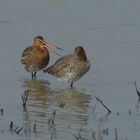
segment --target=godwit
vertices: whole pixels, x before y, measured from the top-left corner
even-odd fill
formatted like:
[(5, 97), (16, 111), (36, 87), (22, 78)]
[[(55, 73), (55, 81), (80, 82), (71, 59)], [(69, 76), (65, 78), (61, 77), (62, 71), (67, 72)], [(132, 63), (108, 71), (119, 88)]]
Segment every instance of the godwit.
[(48, 73), (56, 77), (60, 80), (62, 81), (66, 81), (72, 84), (69, 86), (73, 87), (73, 82), (77, 81), (78, 80), (88, 71), (90, 67), (90, 63), (88, 59), (87, 58), (84, 48), (80, 46), (79, 46), (74, 49), (74, 53), (72, 54), (66, 55), (60, 58), (51, 66), (44, 70), (43, 71)]
[(32, 46), (28, 47), (23, 51), (21, 59), (21, 62), (24, 66), (25, 64), (25, 69), (29, 72), (31, 72), (32, 79), (35, 79), (36, 77), (36, 73), (41, 70), (45, 68), (48, 65), (50, 57), (49, 54), (48, 48), (54, 47), (58, 49), (60, 49), (60, 48), (53, 46), (45, 41), (43, 37), (39, 35), (37, 36), (33, 39), (33, 43)]

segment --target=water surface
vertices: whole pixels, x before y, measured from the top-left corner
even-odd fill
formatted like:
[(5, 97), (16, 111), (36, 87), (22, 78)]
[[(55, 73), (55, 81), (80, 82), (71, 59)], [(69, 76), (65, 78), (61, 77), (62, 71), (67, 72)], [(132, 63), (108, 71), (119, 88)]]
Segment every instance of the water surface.
[[(75, 0), (59, 0), (55, 1), (47, 0), (32, 0), (28, 1), (24, 0), (0, 0), (0, 40), (1, 44), (0, 59), (1, 66), (0, 81), (0, 108), (4, 108), (4, 114), (0, 116), (0, 135), (1, 139), (26, 140), (53, 140), (73, 140), (77, 139), (92, 140), (111, 140), (117, 138), (115, 135), (115, 129), (116, 127), (118, 139), (129, 140), (139, 140), (140, 126), (140, 104), (137, 100), (137, 95), (135, 90), (134, 81), (136, 81), (140, 90), (140, 67), (139, 63), (140, 57), (140, 19), (139, 17), (140, 13), (140, 0), (119, 0), (115, 1), (109, 0)], [(84, 46), (89, 59), (91, 62), (91, 69), (86, 75), (74, 84), (74, 89), (69, 89), (69, 84), (57, 81), (55, 78), (42, 72), (38, 72), (36, 81), (31, 79), (30, 75), (20, 63), (20, 57), (25, 47), (31, 45), (33, 37), (38, 34), (42, 35), (47, 40), (64, 49), (61, 55), (71, 53), (76, 46), (80, 45)], [(29, 90), (29, 95), (26, 109), (23, 111), (21, 96), (25, 90)], [(94, 97), (99, 96), (107, 106), (111, 109), (112, 113), (108, 114), (101, 104)], [(14, 128), (22, 129), (18, 135), (15, 131), (11, 133), (8, 128), (12, 120), (14, 124)], [(59, 57), (51, 53), (51, 59), (50, 64), (54, 63)], [(53, 124), (49, 121), (53, 118), (54, 120)]]

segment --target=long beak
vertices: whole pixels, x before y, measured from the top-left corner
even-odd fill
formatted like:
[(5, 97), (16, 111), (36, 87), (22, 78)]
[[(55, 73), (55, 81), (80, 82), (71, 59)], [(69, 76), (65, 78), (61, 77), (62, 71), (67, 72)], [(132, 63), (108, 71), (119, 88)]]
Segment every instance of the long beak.
[(55, 47), (55, 48), (63, 51), (63, 49), (56, 46)]
[(63, 51), (63, 49), (59, 47), (56, 46), (56, 45), (46, 42), (46, 43), (50, 49), (57, 49)]
[(62, 56), (61, 55), (53, 50), (57, 49), (62, 51), (64, 50), (58, 47), (53, 44), (49, 43), (45, 41), (42, 41), (43, 44), (52, 52), (58, 55), (58, 56)]

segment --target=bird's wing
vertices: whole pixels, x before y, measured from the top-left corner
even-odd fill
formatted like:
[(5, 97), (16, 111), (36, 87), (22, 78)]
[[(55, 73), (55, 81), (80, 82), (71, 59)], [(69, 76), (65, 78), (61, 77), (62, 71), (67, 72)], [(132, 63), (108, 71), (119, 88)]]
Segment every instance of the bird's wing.
[(31, 51), (32, 49), (32, 47), (28, 47), (23, 51), (22, 56), (23, 57), (27, 56)]
[(31, 54), (32, 48), (33, 47), (27, 47), (23, 52), (21, 56), (21, 63), (24, 64), (26, 60), (27, 56), (29, 56), (30, 52)]
[(71, 55), (68, 55), (64, 56), (58, 59), (55, 63), (56, 64), (51, 65), (51, 66), (44, 70), (43, 71), (53, 75), (54, 74), (55, 75), (57, 73), (62, 72), (65, 68), (69, 67), (71, 58)]

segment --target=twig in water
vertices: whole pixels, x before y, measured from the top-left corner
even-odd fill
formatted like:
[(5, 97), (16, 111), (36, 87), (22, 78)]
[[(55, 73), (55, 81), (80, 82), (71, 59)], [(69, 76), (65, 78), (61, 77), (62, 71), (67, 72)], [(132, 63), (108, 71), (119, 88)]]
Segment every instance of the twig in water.
[(132, 113), (130, 109), (129, 110), (129, 115), (133, 114)]
[(81, 134), (82, 128), (82, 126), (79, 130), (79, 134), (78, 135), (80, 139), (82, 138)]
[(92, 140), (96, 140), (96, 136), (95, 138), (96, 132), (91, 129), (92, 134), (91, 137), (92, 135)]
[(75, 140), (79, 140), (79, 137), (74, 134), (72, 135), (77, 139)]
[(80, 128), (79, 131), (78, 135), (73, 134), (73, 135), (77, 140), (81, 140), (82, 139), (81, 132), (82, 128)]
[(52, 115), (52, 117), (51, 115), (49, 119), (48, 120), (48, 124), (49, 128), (52, 128), (54, 125), (56, 113), (56, 111), (54, 111)]
[(37, 133), (37, 131), (36, 120), (33, 126), (33, 133)]
[(115, 140), (118, 140), (117, 128), (115, 128)]
[(1, 114), (3, 117), (3, 109), (4, 108), (0, 109)]
[(17, 129), (19, 129), (18, 125), (14, 130), (14, 132), (17, 132)]
[[(82, 126), (79, 130), (79, 131), (77, 135), (73, 134), (73, 135), (76, 139), (77, 140), (90, 140), (88, 138), (82, 137), (81, 132), (82, 134)], [(95, 140), (96, 140), (96, 139), (95, 138)]]
[(119, 116), (119, 112), (117, 112), (116, 115)]
[(65, 108), (63, 107), (67, 104), (65, 102), (61, 102), (59, 106), (61, 108)]
[(1, 133), (4, 133), (4, 130), (2, 128)]
[(95, 99), (96, 98), (98, 102), (100, 102), (103, 106), (108, 112), (109, 113), (111, 113), (111, 110), (104, 104), (100, 98), (101, 97), (96, 97), (95, 95)]
[(10, 131), (13, 131), (13, 126), (14, 128), (13, 121), (11, 121), (10, 126)]
[(96, 135), (95, 137), (96, 133), (95, 131), (92, 131), (92, 140), (96, 140)]
[(135, 83), (134, 82), (136, 90), (138, 97), (138, 101), (140, 101), (140, 93), (137, 87), (136, 80)]
[(107, 128), (105, 129), (102, 130), (102, 131), (104, 135), (109, 135), (109, 131), (108, 130), (110, 129)]
[(93, 107), (92, 111), (92, 115), (93, 115), (95, 111), (96, 103)]
[(54, 111), (53, 114), (53, 119), (55, 119), (56, 113), (56, 111)]
[(25, 90), (24, 94), (22, 94), (22, 99), (23, 105), (23, 109), (26, 109), (26, 102), (27, 104), (29, 90)]
[(22, 126), (20, 129), (16, 131), (16, 132), (18, 135), (23, 128)]

